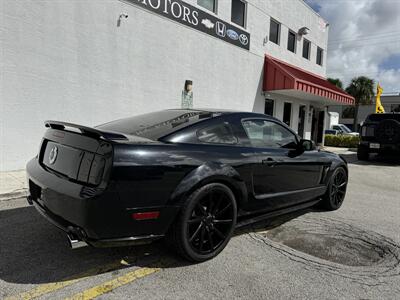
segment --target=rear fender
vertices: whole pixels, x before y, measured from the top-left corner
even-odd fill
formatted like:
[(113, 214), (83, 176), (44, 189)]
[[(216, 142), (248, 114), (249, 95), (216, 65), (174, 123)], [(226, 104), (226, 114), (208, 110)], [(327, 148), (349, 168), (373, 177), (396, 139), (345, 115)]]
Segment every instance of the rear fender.
[(238, 172), (232, 167), (228, 165), (217, 163), (206, 163), (193, 170), (187, 175), (183, 179), (171, 195), (169, 202), (172, 205), (182, 205), (193, 191), (209, 183), (214, 183), (218, 182), (226, 185), (231, 189), (235, 196), (239, 209), (245, 203), (247, 202), (247, 189), (244, 182)]

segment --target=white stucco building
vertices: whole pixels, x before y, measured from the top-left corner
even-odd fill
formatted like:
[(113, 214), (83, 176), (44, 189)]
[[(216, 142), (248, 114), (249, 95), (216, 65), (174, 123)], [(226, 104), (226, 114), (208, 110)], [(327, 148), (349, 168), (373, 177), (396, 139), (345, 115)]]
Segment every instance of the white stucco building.
[(269, 113), (286, 122), (303, 137), (323, 142), (322, 134), (327, 105), (351, 103), (352, 98), (325, 81), (327, 46), (329, 26), (321, 17), (301, 0), (123, 0), (56, 0), (3, 0), (0, 4), (0, 71), (0, 120), (0, 170), (22, 169), (27, 160), (36, 154), (44, 129), (43, 120), (54, 119), (92, 126), (115, 119), (156, 110), (180, 107), (184, 80), (193, 80), (193, 107), (205, 108), (210, 107)]

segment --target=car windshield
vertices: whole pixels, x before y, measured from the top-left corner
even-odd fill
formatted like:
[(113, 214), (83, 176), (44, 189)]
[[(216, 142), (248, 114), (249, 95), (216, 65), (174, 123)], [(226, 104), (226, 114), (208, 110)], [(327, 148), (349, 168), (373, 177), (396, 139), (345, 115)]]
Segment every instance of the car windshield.
[(138, 136), (154, 140), (156, 140), (178, 130), (203, 120), (210, 118), (219, 114), (211, 112), (190, 110), (164, 110), (162, 111), (154, 112), (118, 120), (97, 126), (96, 128), (125, 134)]
[(346, 133), (351, 133), (352, 131), (345, 125), (340, 125), (340, 127), (342, 130), (343, 131)]

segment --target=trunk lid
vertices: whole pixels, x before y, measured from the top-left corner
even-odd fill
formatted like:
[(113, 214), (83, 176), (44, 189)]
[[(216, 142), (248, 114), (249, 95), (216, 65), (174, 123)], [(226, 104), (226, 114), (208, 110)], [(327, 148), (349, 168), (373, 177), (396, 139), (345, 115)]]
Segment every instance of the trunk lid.
[(46, 121), (46, 127), (50, 128), (46, 132), (43, 139), (39, 156), (39, 163), (48, 171), (56, 174), (69, 180), (91, 186), (98, 186), (106, 176), (106, 171), (112, 164), (113, 143), (117, 141), (125, 141), (130, 140), (122, 134), (111, 132), (105, 132), (95, 129), (75, 124), (55, 121)]

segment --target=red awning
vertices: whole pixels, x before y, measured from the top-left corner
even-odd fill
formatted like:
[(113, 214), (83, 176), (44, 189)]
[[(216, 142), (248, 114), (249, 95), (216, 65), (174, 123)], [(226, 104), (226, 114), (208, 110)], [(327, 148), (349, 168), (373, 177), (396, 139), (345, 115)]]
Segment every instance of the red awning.
[(265, 58), (264, 80), (263, 87), (264, 91), (268, 91), (289, 90), (298, 91), (309, 94), (315, 97), (316, 96), (343, 104), (350, 105), (354, 104), (354, 98), (339, 88), (329, 82), (324, 78), (301, 69), (266, 55)]

